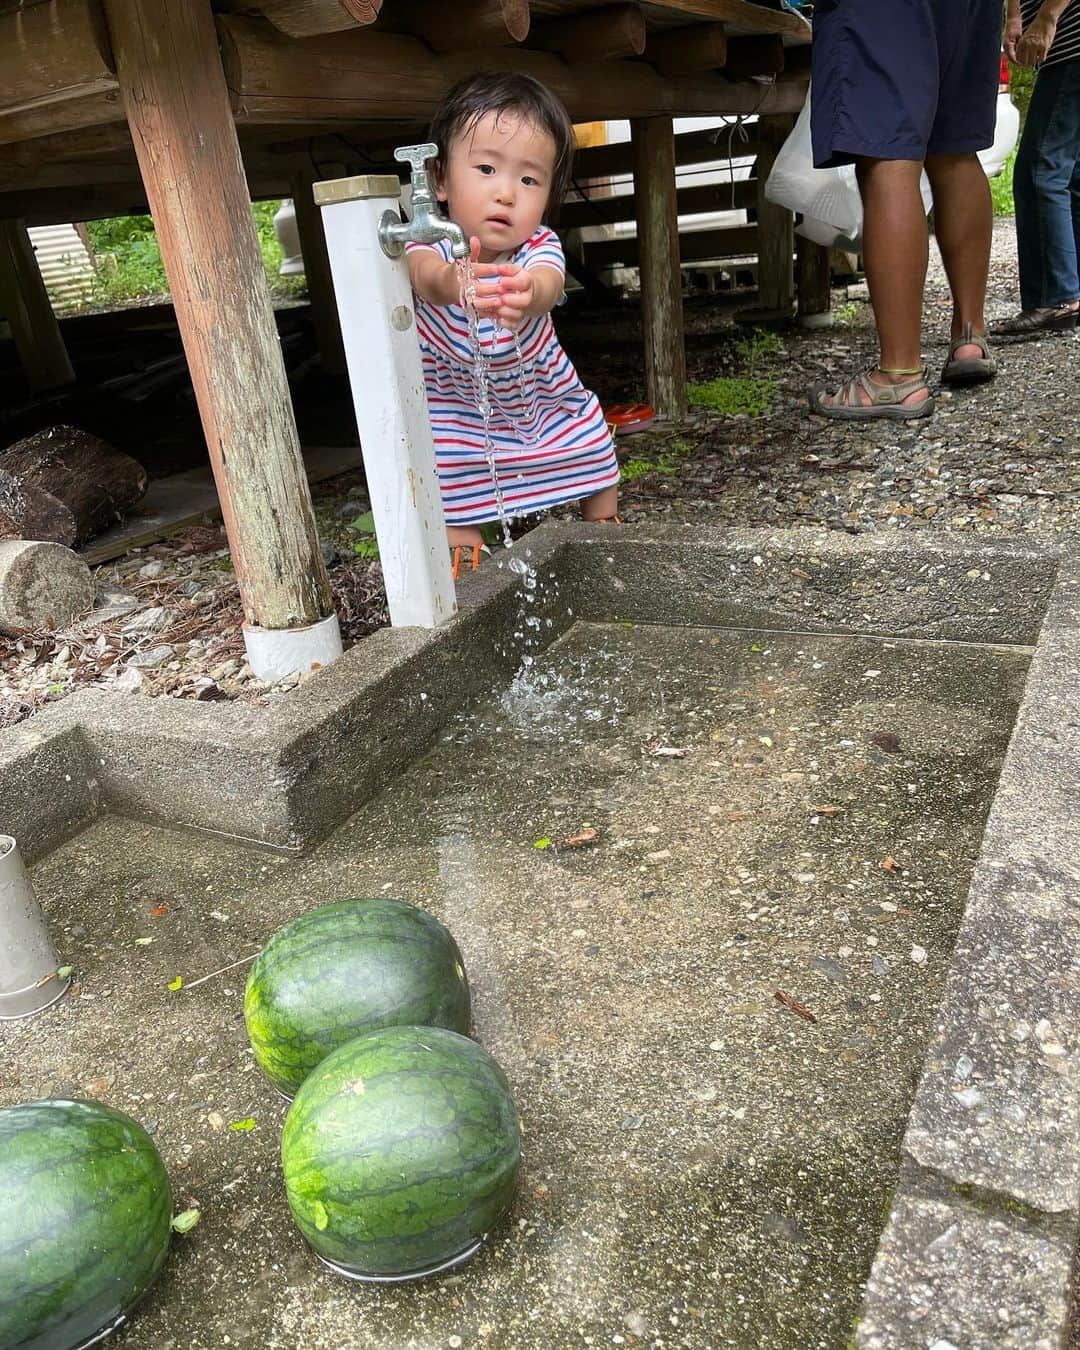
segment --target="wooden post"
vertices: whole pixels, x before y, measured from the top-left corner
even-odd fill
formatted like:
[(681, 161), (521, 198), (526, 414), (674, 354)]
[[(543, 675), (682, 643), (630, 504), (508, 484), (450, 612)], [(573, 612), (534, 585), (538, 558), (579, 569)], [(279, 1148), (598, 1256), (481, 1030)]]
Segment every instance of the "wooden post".
[(105, 0), (117, 72), (197, 398), (247, 623), (266, 630), (295, 630), (319, 623), (332, 613), (330, 594), (258, 244), (209, 0)]
[(677, 215), (673, 126), (671, 117), (631, 119), (637, 230), (640, 252), (641, 304), (645, 351), (646, 397), (663, 419), (677, 420), (685, 416), (687, 404), (682, 292)]
[(74, 383), (75, 375), (24, 222), (16, 219), (0, 219), (0, 313), (8, 319), (17, 351), (31, 389), (40, 390)]
[(798, 310), (799, 322), (809, 327), (827, 326), (832, 321), (831, 310), (831, 283), (830, 250), (799, 235), (796, 239), (796, 263)]
[(780, 147), (794, 124), (788, 115), (760, 117), (758, 125), (760, 148), (756, 168), (757, 185), (759, 318), (763, 320), (789, 318), (794, 308), (794, 218), (791, 212), (767, 200), (764, 193), (765, 184)]
[(343, 375), (346, 370), (345, 355), (321, 212), (315, 203), (313, 195), (315, 176), (313, 172), (305, 169), (293, 175), (291, 190), (303, 258), (306, 284), (318, 341), (323, 371), (333, 375)]

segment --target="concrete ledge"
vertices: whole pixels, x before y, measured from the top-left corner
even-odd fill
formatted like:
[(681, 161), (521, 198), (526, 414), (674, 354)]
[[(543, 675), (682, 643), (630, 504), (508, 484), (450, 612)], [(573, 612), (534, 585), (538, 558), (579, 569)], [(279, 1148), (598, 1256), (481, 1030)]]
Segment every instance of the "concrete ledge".
[[(1080, 751), (1077, 676), (1080, 667), (1080, 570), (1075, 556), (1063, 560), (990, 813), (934, 1035), (923, 1069), (904, 1140), (905, 1166), (873, 1268), (857, 1343), (864, 1350), (919, 1345), (1060, 1346), (1067, 1340), (1070, 1267), (1080, 1233)], [(958, 1234), (956, 1252), (941, 1261), (931, 1253), (944, 1250), (944, 1233)], [(928, 1177), (938, 1185), (933, 1205), (924, 1202)]]
[[(278, 848), (297, 849), (326, 835), (423, 748), (449, 719), (517, 667), (525, 612), (518, 575), (489, 565), (461, 584), (459, 614), (440, 630), (389, 629), (373, 635), (270, 709), (143, 698), (96, 689), (81, 692), (0, 739), (0, 787), (6, 789), (2, 824), (35, 856), (104, 808), (151, 821), (219, 832)], [(971, 544), (813, 531), (705, 531), (691, 527), (625, 527), (547, 524), (523, 541), (542, 581), (527, 611), (542, 620), (534, 638), (537, 649), (556, 639), (576, 619), (742, 626), (1032, 644), (1057, 573), (1055, 555), (1018, 545), (973, 548)], [(81, 774), (70, 771), (80, 738), (88, 759)], [(41, 793), (41, 781), (65, 784), (62, 791)]]

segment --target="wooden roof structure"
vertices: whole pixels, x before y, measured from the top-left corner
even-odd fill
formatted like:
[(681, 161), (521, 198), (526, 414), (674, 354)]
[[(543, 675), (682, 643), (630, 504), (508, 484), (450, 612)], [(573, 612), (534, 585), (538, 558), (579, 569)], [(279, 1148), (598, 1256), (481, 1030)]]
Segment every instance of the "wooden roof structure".
[[(678, 359), (682, 338), (672, 116), (755, 113), (765, 124), (802, 106), (810, 28), (792, 13), (738, 0), (0, 0), (0, 304), (41, 387), (73, 378), (27, 242), (26, 226), (149, 211), (154, 215), (249, 624), (281, 630), (313, 623), (331, 613), (328, 587), (250, 211), (251, 198), (292, 195), (296, 201), (310, 292), (325, 359), (333, 361), (336, 313), (312, 182), (385, 167), (393, 146), (420, 139), (439, 98), (461, 76), (480, 69), (513, 69), (533, 74), (562, 98), (575, 121), (632, 118), (634, 167), (650, 184), (639, 209), (647, 373), (654, 399), (669, 414), (686, 405)], [(780, 249), (791, 269), (790, 232)]]

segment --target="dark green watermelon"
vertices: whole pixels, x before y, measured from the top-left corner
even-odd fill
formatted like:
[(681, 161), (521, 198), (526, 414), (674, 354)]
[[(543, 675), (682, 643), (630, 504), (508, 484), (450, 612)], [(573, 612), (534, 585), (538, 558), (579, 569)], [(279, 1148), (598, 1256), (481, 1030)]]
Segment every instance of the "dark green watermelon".
[(289, 1097), (327, 1054), (362, 1032), (388, 1025), (436, 1025), (467, 1035), (470, 1028), (470, 992), (461, 954), (452, 936), (440, 922), (421, 909), (393, 899), (348, 899), (311, 910), (275, 933), (256, 960), (247, 980), (244, 1008), (248, 1034), (258, 1062), (271, 1082)]
[(305, 1080), (288, 1113), (283, 1133), (282, 1156), (288, 1202), (299, 1228), (317, 1254), (344, 1273), (363, 1278), (408, 1278), (432, 1272), (467, 1254), (500, 1219), (511, 1204), (521, 1155), (517, 1114), (505, 1075), (490, 1054), (475, 1042), (448, 1030), (426, 1027), (390, 1027), (362, 1035), (336, 1050)]
[(173, 1202), (168, 1177), (158, 1152), (144, 1128), (121, 1112), (90, 1101), (44, 1100), (0, 1109), (0, 1345), (6, 1350), (70, 1350), (117, 1323), (154, 1281), (169, 1246)]

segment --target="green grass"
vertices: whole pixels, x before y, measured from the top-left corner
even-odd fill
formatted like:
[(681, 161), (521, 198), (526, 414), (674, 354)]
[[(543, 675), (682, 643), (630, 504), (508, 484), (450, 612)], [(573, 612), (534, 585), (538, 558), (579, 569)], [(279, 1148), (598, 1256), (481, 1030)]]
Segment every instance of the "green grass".
[[(87, 222), (86, 226), (96, 260), (94, 286), (88, 304), (116, 306), (148, 298), (167, 298), (170, 292), (151, 217), (142, 215)], [(272, 296), (280, 298), (302, 294), (305, 288), (303, 277), (279, 277), (278, 272), (282, 256), (273, 228), (273, 217), (280, 203), (275, 200), (253, 204), (253, 215), (268, 285)]]
[(691, 406), (727, 415), (747, 414), (751, 416), (760, 416), (769, 410), (775, 393), (775, 382), (769, 378), (752, 377), (719, 377), (707, 382), (688, 385), (688, 395)]
[(678, 473), (678, 461), (692, 452), (694, 447), (681, 437), (675, 436), (662, 443), (659, 454), (653, 459), (642, 456), (629, 459), (620, 465), (620, 471), (623, 483), (627, 484), (651, 475), (673, 476)]
[(1001, 174), (990, 180), (990, 185), (994, 216), (1014, 216), (1013, 181), (1013, 170), (1016, 153), (1015, 147), (1007, 161)]

